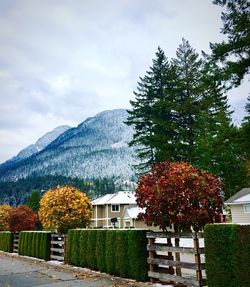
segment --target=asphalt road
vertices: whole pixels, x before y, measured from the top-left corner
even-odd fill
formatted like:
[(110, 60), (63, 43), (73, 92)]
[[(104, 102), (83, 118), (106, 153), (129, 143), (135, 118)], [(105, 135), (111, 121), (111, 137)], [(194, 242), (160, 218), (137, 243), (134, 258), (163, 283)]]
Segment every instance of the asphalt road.
[(49, 262), (49, 263), (31, 258), (24, 257), (20, 257), (16, 255), (10, 255), (0, 251), (0, 287), (31, 287), (35, 286), (44, 287), (73, 287), (77, 286), (88, 287), (137, 287), (148, 286), (151, 284), (143, 283), (139, 283), (129, 280), (124, 280), (120, 278), (114, 277), (108, 275), (90, 271), (86, 269), (64, 265), (60, 266), (53, 264), (53, 262)]

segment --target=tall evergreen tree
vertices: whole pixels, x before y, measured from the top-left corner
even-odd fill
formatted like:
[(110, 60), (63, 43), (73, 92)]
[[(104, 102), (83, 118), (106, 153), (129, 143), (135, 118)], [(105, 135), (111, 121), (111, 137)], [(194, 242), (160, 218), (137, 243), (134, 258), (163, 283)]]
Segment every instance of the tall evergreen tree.
[(225, 79), (230, 79), (233, 85), (238, 86), (243, 78), (245, 74), (249, 72), (250, 64), (250, 4), (248, 0), (214, 0), (213, 3), (222, 6), (226, 8), (226, 12), (223, 12), (221, 17), (223, 24), (222, 33), (228, 36), (228, 40), (221, 43), (210, 44), (213, 54), (214, 59), (220, 61), (224, 64), (224, 75)]
[(199, 57), (198, 53), (193, 49), (187, 40), (182, 39), (182, 42), (177, 49), (176, 58), (172, 60), (171, 64), (175, 74), (173, 88), (171, 92), (175, 94), (173, 99), (175, 108), (174, 109), (175, 118), (174, 119), (176, 130), (176, 135), (173, 143), (177, 149), (172, 159), (179, 161), (181, 160), (193, 162), (195, 157), (195, 136), (199, 131), (200, 128), (197, 119), (201, 111), (203, 98), (201, 86), (202, 68), (202, 61)]
[(241, 138), (240, 136), (241, 142), (246, 156), (246, 160), (247, 176), (248, 174), (247, 182), (249, 186), (250, 184), (250, 96), (248, 96), (247, 101), (245, 108), (247, 114), (246, 115), (243, 120), (242, 126), (241, 126), (240, 130)]
[(129, 125), (133, 125), (135, 130), (132, 141), (128, 144), (131, 146), (135, 146), (138, 157), (142, 162), (137, 167), (139, 172), (144, 172), (155, 163), (155, 148), (152, 139), (154, 132), (154, 127), (155, 125), (153, 121), (154, 116), (157, 111), (155, 107), (156, 102), (164, 97), (164, 93), (166, 77), (166, 72), (169, 64), (162, 49), (159, 46), (152, 66), (143, 78), (140, 78), (136, 92), (134, 92), (135, 96), (135, 100), (131, 100), (130, 103), (132, 107), (132, 110), (128, 110), (129, 116), (126, 123)]
[(35, 189), (33, 189), (29, 198), (28, 201), (27, 205), (36, 213), (37, 213), (40, 207), (40, 194), (39, 190)]
[(213, 160), (215, 142), (223, 129), (228, 129), (231, 124), (231, 116), (232, 112), (229, 109), (228, 100), (225, 91), (224, 81), (221, 78), (221, 70), (209, 56), (203, 53), (204, 59), (203, 63), (201, 83), (203, 100), (200, 113), (196, 120), (199, 122), (200, 128), (199, 133), (195, 135), (196, 149), (195, 164), (210, 171), (213, 165), (219, 163)]
[(220, 88), (221, 82), (217, 81), (218, 74), (215, 74), (210, 65), (200, 58), (198, 53), (192, 48), (188, 41), (184, 39), (177, 50), (175, 59), (172, 59), (171, 63), (167, 62), (164, 53), (160, 48), (156, 54), (157, 58), (153, 62), (153, 66), (143, 79), (138, 84), (138, 92), (134, 101), (131, 101), (132, 108), (129, 112), (128, 124), (134, 125), (135, 129), (134, 138), (130, 145), (139, 145), (139, 158), (143, 159), (148, 158), (148, 161), (144, 161), (143, 165), (149, 168), (156, 162), (168, 160), (173, 161), (188, 161), (195, 164), (200, 159), (197, 155), (198, 138), (203, 134), (205, 130), (209, 133), (215, 132), (215, 128), (219, 119), (216, 115), (223, 114), (227, 117), (227, 101), (225, 96), (221, 93)]

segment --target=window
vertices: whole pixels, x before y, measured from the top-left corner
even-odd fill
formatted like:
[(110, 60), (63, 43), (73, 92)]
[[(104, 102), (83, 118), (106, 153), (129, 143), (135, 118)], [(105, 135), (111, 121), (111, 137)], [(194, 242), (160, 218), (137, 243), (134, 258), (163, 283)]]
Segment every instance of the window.
[(111, 205), (111, 211), (114, 212), (119, 212), (120, 210), (120, 205)]
[(250, 213), (250, 204), (246, 204), (245, 206), (244, 204), (244, 209), (245, 213)]

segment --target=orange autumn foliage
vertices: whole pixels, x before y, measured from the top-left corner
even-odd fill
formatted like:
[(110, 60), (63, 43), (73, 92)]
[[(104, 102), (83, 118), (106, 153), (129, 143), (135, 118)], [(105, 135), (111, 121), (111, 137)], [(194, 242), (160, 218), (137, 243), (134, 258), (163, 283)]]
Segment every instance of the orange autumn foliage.
[(44, 194), (40, 201), (40, 208), (38, 214), (41, 222), (44, 229), (49, 230), (65, 233), (68, 229), (80, 227), (85, 227), (89, 225), (91, 221), (92, 209), (92, 205), (88, 197), (82, 192), (76, 188), (71, 186), (64, 186), (51, 189)]
[(12, 207), (8, 205), (0, 205), (0, 231), (8, 231), (10, 230), (9, 223), (9, 216), (12, 209)]

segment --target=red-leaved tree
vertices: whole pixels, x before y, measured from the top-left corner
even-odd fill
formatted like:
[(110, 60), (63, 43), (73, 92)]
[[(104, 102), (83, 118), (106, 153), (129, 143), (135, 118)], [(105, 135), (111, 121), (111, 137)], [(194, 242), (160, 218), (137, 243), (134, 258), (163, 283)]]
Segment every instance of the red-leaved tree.
[(143, 220), (149, 225), (153, 224), (158, 225), (166, 232), (167, 227), (173, 227), (176, 232), (188, 230), (192, 227), (196, 231), (202, 230), (205, 224), (210, 223), (220, 222), (221, 218), (223, 204), (222, 193), (223, 185), (217, 177), (204, 171), (200, 171), (186, 162), (163, 162), (155, 165), (150, 172), (140, 178), (138, 187), (136, 193), (138, 206), (145, 209), (145, 213), (140, 215)]
[(25, 230), (34, 230), (37, 219), (37, 215), (34, 213), (32, 209), (25, 205), (23, 205), (16, 208), (12, 209), (9, 216), (9, 222), (10, 230), (13, 232), (17, 232)]

